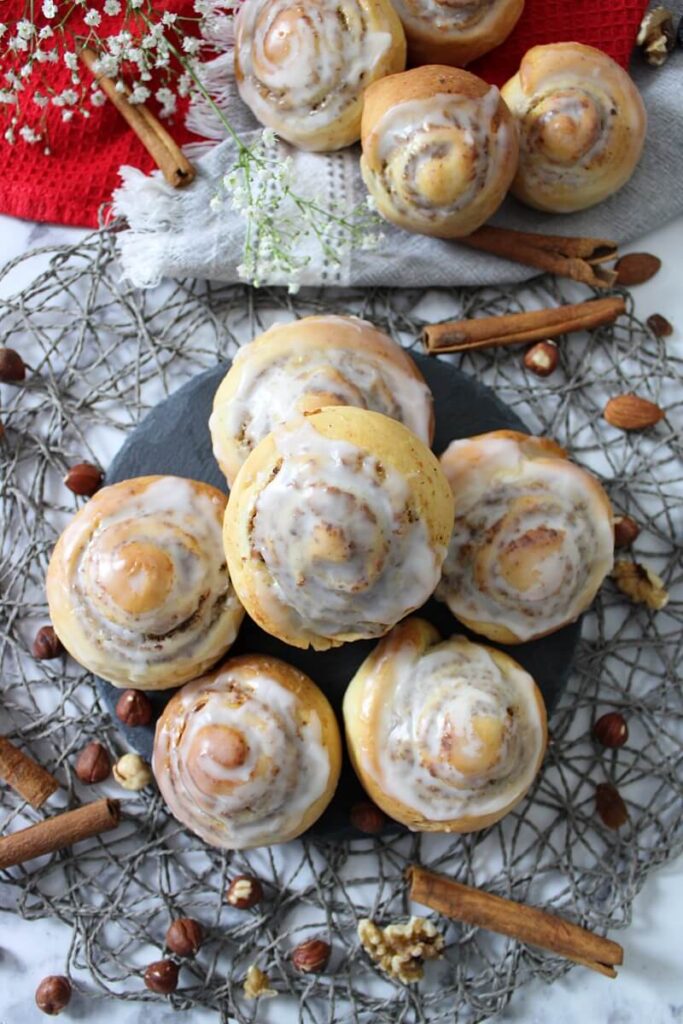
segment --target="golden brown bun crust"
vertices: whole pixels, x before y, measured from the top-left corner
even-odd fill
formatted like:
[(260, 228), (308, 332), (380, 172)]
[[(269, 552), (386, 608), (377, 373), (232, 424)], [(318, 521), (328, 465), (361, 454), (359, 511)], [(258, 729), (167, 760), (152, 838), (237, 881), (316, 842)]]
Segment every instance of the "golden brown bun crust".
[[(390, 817), (415, 831), (452, 832), (463, 833), (486, 829), (510, 812), (526, 795), (528, 787), (516, 793), (506, 805), (494, 812), (475, 815), (462, 815), (449, 820), (432, 820), (386, 792), (373, 774), (368, 769), (368, 757), (374, 761), (376, 750), (373, 731), (377, 715), (391, 698), (390, 682), (393, 660), (409, 651), (420, 657), (442, 641), (438, 631), (425, 620), (413, 617), (402, 622), (378, 644), (357, 672), (346, 691), (343, 708), (347, 747), (354, 770), (371, 799)], [(533, 698), (543, 738), (533, 766), (533, 776), (540, 770), (547, 744), (547, 719), (544, 701), (538, 686), (533, 685)], [(503, 673), (520, 670), (520, 666), (505, 653), (482, 644), (470, 645), (486, 651)], [(467, 643), (465, 638), (452, 638)]]
[[(494, 0), (490, 17), (464, 31), (455, 29), (450, 33), (429, 25), (428, 20), (421, 24), (403, 19), (408, 45), (408, 59), (411, 66), (440, 64), (464, 67), (481, 56), (498, 46), (510, 35), (524, 9), (524, 0)], [(398, 8), (401, 17), (401, 3)]]
[(209, 669), (231, 647), (244, 615), (221, 559), (220, 537), (227, 496), (207, 484), (175, 477), (147, 476), (104, 487), (78, 511), (57, 542), (49, 564), (46, 585), (50, 614), (55, 630), (72, 657), (88, 669), (117, 686), (154, 690), (177, 686)]
[[(287, 603), (278, 599), (270, 570), (252, 544), (256, 503), (277, 473), (283, 459), (275, 435), (271, 434), (258, 444), (239, 472), (230, 496), (224, 524), (224, 546), (234, 585), (249, 614), (264, 630), (295, 646), (324, 650), (348, 641), (379, 634), (368, 632), (366, 625), (348, 623), (322, 633), (308, 625), (295, 614), (289, 614)], [(410, 505), (416, 521), (426, 527), (426, 555), (440, 567), (452, 528), (453, 500), (448, 484), (433, 453), (403, 425), (380, 414), (349, 407), (330, 407), (280, 428), (285, 439), (295, 430), (315, 430), (323, 440), (353, 446), (405, 480)], [(389, 584), (395, 580), (390, 569), (367, 567), (374, 581), (363, 593), (348, 594), (344, 601), (344, 611), (353, 619), (357, 602), (366, 597), (378, 615), (380, 601), (388, 601), (391, 611), (402, 599), (402, 590), (395, 594)], [(291, 549), (280, 553), (281, 578), (303, 544), (312, 545), (319, 526), (329, 536), (326, 521), (315, 519), (303, 538), (292, 543)], [(304, 549), (302, 565), (307, 566), (305, 588), (319, 587), (321, 614), (325, 611), (325, 601), (328, 594), (322, 577), (317, 579), (316, 556)], [(361, 508), (365, 515), (368, 480), (364, 470), (358, 471), (359, 495), (349, 493), (348, 532), (353, 533), (353, 518)], [(340, 514), (330, 542), (347, 543), (338, 533), (345, 530), (344, 516)], [(386, 633), (398, 618), (392, 617), (378, 629)], [(274, 530), (287, 529), (289, 523), (271, 523)], [(428, 598), (429, 593), (420, 593), (419, 605)], [(321, 491), (328, 493), (328, 484), (321, 482)], [(347, 553), (341, 562), (349, 561), (352, 556)], [(331, 562), (337, 561), (337, 556), (331, 552)]]

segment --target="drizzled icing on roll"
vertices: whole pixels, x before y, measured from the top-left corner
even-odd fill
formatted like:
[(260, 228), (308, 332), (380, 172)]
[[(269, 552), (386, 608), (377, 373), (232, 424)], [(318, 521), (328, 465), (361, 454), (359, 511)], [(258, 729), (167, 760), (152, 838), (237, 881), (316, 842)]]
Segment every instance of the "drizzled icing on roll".
[(59, 540), (48, 570), (47, 589), (52, 621), (65, 646), (85, 667), (118, 685), (154, 689), (178, 685), (212, 665), (233, 643), (244, 613), (232, 588), (221, 548), (221, 524), (227, 498), (212, 487), (176, 477), (147, 477), (121, 483), (102, 489), (76, 516)]
[(285, 841), (303, 831), (321, 813), (336, 784), (339, 767), (339, 742), (334, 715), (325, 699), (306, 676), (276, 659), (255, 656), (233, 659), (215, 673), (187, 684), (168, 704), (158, 724), (154, 748), (153, 769), (162, 794), (174, 816), (210, 844), (221, 848), (238, 849)]
[(402, 425), (379, 414), (348, 407), (331, 407), (281, 426), (256, 447), (240, 471), (231, 494), (225, 521), (224, 540), (234, 585), (250, 615), (267, 631), (294, 645), (323, 649), (348, 640), (382, 635), (400, 618), (427, 600), (437, 583), (452, 522), (452, 498), (434, 455)]
[(373, 410), (403, 422), (425, 443), (430, 444), (433, 425), (432, 401), (430, 392), (410, 357), (387, 336), (365, 321), (356, 318), (330, 315), (310, 317), (288, 324), (276, 325), (239, 351), (228, 374), (217, 392), (210, 424), (215, 455), (230, 484), (252, 448), (274, 428), (295, 416), (331, 405), (349, 405)]
[(640, 157), (645, 137), (646, 113), (640, 94), (628, 74), (607, 55), (596, 49), (575, 43), (562, 43), (532, 48), (524, 57), (519, 72), (503, 87), (502, 94), (518, 123), (520, 131), (520, 163), (512, 189), (516, 196), (531, 205), (547, 211), (570, 212), (594, 205), (621, 187), (631, 176)]
[(474, 829), (499, 818), (527, 791), (537, 771), (545, 747), (545, 713), (532, 677), (506, 655), (456, 636), (443, 643), (434, 629), (420, 620), (408, 620), (395, 628), (363, 665), (351, 686), (344, 710), (348, 738), (354, 764), (371, 794), (390, 814), (414, 828)]
[(497, 89), (459, 69), (431, 67), (417, 69), (375, 84), (369, 92), (363, 120), (363, 153), (360, 166), (365, 183), (384, 217), (407, 229), (443, 237), (457, 237), (471, 233), (493, 213), (505, 195), (516, 166), (517, 140), (514, 126)]
[(403, 69), (405, 62), (405, 41), (399, 20), (387, 0), (305, 0), (245, 0), (240, 9), (236, 29), (235, 68), (240, 95), (261, 123), (273, 128), (281, 137), (303, 149), (320, 150), (336, 149), (356, 141), (359, 135), (363, 91), (375, 78)]
[(613, 530), (610, 503), (595, 478), (567, 460), (563, 452), (554, 443), (511, 432), (497, 432), (469, 440), (453, 442), (442, 457), (442, 465), (456, 496), (456, 517), (437, 597), (447, 602), (453, 614), (479, 633), (504, 642), (521, 642), (549, 633), (576, 619), (589, 605), (613, 562)]

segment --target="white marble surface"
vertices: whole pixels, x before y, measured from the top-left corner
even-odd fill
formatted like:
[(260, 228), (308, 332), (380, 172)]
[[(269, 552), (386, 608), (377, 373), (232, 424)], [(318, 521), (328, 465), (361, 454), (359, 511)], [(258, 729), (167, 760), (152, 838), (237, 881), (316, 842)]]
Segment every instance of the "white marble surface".
[[(683, 915), (683, 858), (653, 873), (635, 901), (632, 927), (613, 935), (625, 947), (625, 964), (615, 982), (579, 968), (552, 986), (536, 983), (518, 992), (507, 1010), (496, 1019), (503, 1024), (679, 1024), (683, 1021), (683, 957), (679, 925)], [(26, 922), (12, 915), (0, 914), (0, 1024), (35, 1024), (46, 1019), (34, 1006), (33, 995), (37, 983), (48, 973), (62, 973), (71, 930), (57, 921)], [(663, 270), (650, 282), (634, 290), (637, 314), (643, 318), (654, 312), (664, 313), (677, 327), (670, 344), (683, 348), (683, 291), (680, 279), (680, 249), (683, 227), (683, 217), (624, 250), (647, 250), (663, 259)], [(84, 983), (83, 992), (77, 993), (61, 1019), (100, 1024), (167, 1024), (179, 1018), (167, 1005), (149, 1003), (125, 1003), (102, 1000)], [(0, 258), (4, 263), (35, 247), (76, 241), (83, 232), (22, 221), (0, 216)], [(38, 256), (0, 278), (0, 295), (10, 294), (29, 281), (46, 262)], [(192, 1024), (216, 1024), (218, 1014), (192, 1011)], [(279, 1024), (289, 1024), (283, 1012)]]

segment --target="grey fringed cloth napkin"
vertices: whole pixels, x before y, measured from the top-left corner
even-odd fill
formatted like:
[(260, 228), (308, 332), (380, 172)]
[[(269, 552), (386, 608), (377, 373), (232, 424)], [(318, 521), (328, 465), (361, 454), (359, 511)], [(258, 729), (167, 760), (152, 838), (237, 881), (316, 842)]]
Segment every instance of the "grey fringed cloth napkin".
[[(226, 282), (239, 281), (244, 247), (246, 222), (243, 215), (232, 208), (229, 198), (217, 205), (222, 179), (235, 163), (235, 145), (229, 140), (217, 144), (196, 161), (198, 175), (191, 188), (175, 191), (156, 172), (149, 177), (130, 167), (122, 168), (123, 185), (114, 196), (114, 211), (125, 218), (130, 228), (119, 235), (119, 253), (125, 276), (140, 287), (154, 286), (163, 278), (200, 278)], [(648, 131), (644, 153), (635, 175), (623, 189), (597, 207), (573, 215), (548, 215), (526, 208), (509, 197), (492, 221), (496, 225), (533, 232), (610, 238), (619, 243), (633, 240), (683, 213), (683, 49), (678, 48), (661, 69), (647, 66), (636, 56), (632, 72), (648, 110)], [(339, 262), (330, 261), (315, 243), (300, 251), (309, 261), (297, 278), (300, 285), (423, 287), (512, 283), (532, 277), (537, 271), (450, 242), (409, 234), (386, 224), (380, 246), (369, 251), (342, 241), (335, 245)], [(365, 201), (366, 192), (358, 169), (358, 147), (328, 155), (302, 153), (283, 146), (293, 160), (297, 193), (338, 203), (350, 211)], [(259, 132), (247, 111), (232, 97), (229, 113), (246, 140), (258, 138)], [(273, 274), (263, 279), (263, 284), (286, 284), (286, 276)]]

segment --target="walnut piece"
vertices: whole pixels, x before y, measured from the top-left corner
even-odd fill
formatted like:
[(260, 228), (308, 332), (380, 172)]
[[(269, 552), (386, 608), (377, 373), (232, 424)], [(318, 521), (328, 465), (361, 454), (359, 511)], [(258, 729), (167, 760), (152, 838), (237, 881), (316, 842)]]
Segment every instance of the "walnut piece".
[(618, 588), (636, 604), (642, 603), (652, 610), (659, 610), (665, 607), (669, 599), (669, 595), (661, 578), (651, 570), (642, 564), (626, 560), (616, 560), (612, 575)]
[(406, 984), (418, 981), (424, 976), (424, 960), (440, 958), (444, 945), (444, 938), (432, 922), (420, 917), (411, 917), (408, 922), (401, 924), (392, 924), (383, 929), (369, 919), (360, 920), (358, 926), (358, 934), (361, 944), (370, 957), (389, 975)]
[(657, 67), (663, 65), (675, 48), (676, 38), (672, 13), (664, 7), (657, 7), (647, 12), (641, 23), (636, 42), (642, 49), (644, 58), (648, 64)]
[(244, 996), (249, 999), (268, 998), (276, 996), (277, 991), (269, 987), (269, 980), (267, 974), (261, 970), (256, 965), (252, 965), (248, 968), (243, 987)]
[(125, 789), (135, 791), (143, 789), (153, 781), (153, 775), (149, 766), (139, 754), (129, 753), (122, 756), (113, 768), (113, 774), (116, 781)]

